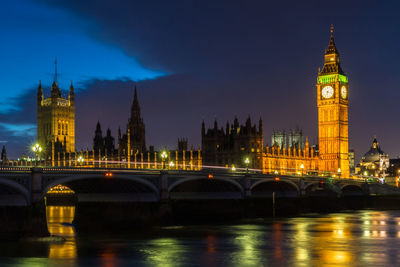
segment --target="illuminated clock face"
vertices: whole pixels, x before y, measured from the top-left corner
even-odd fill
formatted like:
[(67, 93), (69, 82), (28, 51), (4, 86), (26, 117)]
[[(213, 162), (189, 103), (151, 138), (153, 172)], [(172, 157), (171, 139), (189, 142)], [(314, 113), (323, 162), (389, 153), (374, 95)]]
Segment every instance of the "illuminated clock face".
[(347, 97), (347, 90), (346, 86), (342, 86), (341, 89), (341, 97), (344, 99), (348, 98)]
[(322, 90), (322, 94), (323, 98), (331, 98), (333, 96), (334, 90), (331, 86), (325, 86)]

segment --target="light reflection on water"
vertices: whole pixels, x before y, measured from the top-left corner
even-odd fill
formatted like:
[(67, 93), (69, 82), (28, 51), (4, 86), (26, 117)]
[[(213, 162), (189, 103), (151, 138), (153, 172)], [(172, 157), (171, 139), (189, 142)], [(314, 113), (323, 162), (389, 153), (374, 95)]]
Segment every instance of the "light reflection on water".
[(50, 243), (49, 248), (48, 259), (66, 259), (69, 263), (74, 264), (77, 257), (77, 247), (76, 243), (75, 230), (72, 224), (75, 214), (75, 206), (47, 206), (46, 209), (47, 225), (49, 233), (54, 236), (61, 236), (65, 238), (65, 242), (59, 243)]
[(311, 215), (302, 217), (271, 220), (250, 220), (243, 224), (227, 225), (211, 225), (166, 227), (148, 232), (135, 231), (134, 229), (125, 235), (113, 236), (100, 235), (87, 237), (76, 236), (73, 228), (67, 224), (73, 221), (75, 211), (74, 207), (63, 207), (47, 207), (47, 215), (48, 227), (51, 234), (64, 236), (67, 242), (48, 244), (48, 255), (37, 255), (37, 257), (13, 258), (5, 263), (0, 257), (0, 264), (40, 266), (44, 265), (118, 266), (125, 265), (176, 266), (198, 265), (215, 266), (221, 265), (238, 266), (356, 266), (376, 265), (381, 266), (398, 266), (400, 246), (400, 211), (362, 211), (321, 215)]

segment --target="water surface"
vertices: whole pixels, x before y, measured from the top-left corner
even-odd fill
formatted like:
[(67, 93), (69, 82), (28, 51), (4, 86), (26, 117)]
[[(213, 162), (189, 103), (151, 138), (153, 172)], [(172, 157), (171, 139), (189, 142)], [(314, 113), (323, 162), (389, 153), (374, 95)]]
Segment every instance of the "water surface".
[(146, 231), (135, 229), (123, 235), (115, 235), (99, 234), (95, 236), (82, 234), (77, 235), (70, 223), (74, 219), (75, 207), (52, 206), (47, 208), (47, 219), (49, 231), (54, 235), (61, 235), (67, 239), (64, 243), (22, 242), (10, 242), (0, 243), (0, 266), (124, 266), (129, 265), (150, 266), (272, 266), (394, 266), (399, 264), (400, 238), (400, 211), (362, 211), (326, 214), (325, 215), (311, 214), (301, 217), (270, 220), (251, 220), (239, 222), (234, 224), (214, 225), (182, 226), (167, 227)]

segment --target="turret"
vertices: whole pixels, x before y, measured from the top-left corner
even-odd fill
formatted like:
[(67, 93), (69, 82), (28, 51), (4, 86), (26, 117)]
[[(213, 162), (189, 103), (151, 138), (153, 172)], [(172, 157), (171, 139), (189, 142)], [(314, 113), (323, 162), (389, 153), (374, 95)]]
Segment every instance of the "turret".
[(69, 90), (69, 98), (70, 106), (74, 106), (75, 104), (75, 100), (74, 89), (72, 80), (71, 79), (71, 84)]
[(333, 30), (333, 26), (331, 26), (331, 32), (329, 45), (325, 51), (325, 62), (321, 72), (318, 73), (321, 74), (329, 74), (333, 73), (338, 74), (344, 74), (344, 73), (340, 65), (340, 58), (339, 53), (336, 47), (334, 40)]
[(98, 120), (98, 122), (96, 126), (95, 135), (93, 141), (93, 147), (95, 152), (100, 151), (98, 150), (103, 150), (104, 144), (100, 122)]
[(41, 83), (41, 81), (39, 81), (39, 83), (37, 95), (37, 105), (38, 107), (42, 105), (43, 97), (43, 89)]
[(131, 120), (134, 122), (142, 122), (141, 117), (141, 113), (138, 99), (136, 85), (135, 83), (134, 90), (134, 99), (131, 108)]
[(201, 129), (202, 137), (206, 136), (205, 135), (205, 124), (203, 119), (202, 124), (202, 131)]
[(3, 145), (1, 153), (1, 162), (3, 166), (7, 161), (7, 155), (5, 146)]
[(108, 128), (106, 133), (106, 137), (104, 139), (104, 146), (106, 150), (108, 155), (113, 155), (115, 148), (115, 141), (111, 134), (111, 130)]
[(234, 122), (234, 126), (233, 124), (235, 131), (236, 134), (239, 127), (239, 123), (237, 118), (235, 115)]
[(249, 115), (246, 121), (246, 128), (250, 129), (251, 127), (251, 120), (250, 115)]
[(141, 116), (141, 114), (139, 102), (137, 93), (136, 84), (134, 87), (134, 97), (133, 102), (131, 108), (131, 115), (128, 121), (128, 125), (127, 127), (130, 131), (130, 137), (129, 137), (131, 149), (136, 152), (137, 151), (146, 151), (145, 132), (145, 125)]
[(260, 116), (259, 123), (259, 134), (262, 135), (263, 135), (263, 123), (261, 118)]

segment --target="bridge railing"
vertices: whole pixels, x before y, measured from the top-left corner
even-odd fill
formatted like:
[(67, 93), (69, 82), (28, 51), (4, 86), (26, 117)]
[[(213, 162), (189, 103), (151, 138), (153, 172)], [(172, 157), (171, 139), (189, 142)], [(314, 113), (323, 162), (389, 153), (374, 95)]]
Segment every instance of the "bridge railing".
[(109, 172), (122, 174), (124, 173), (159, 174), (163, 172), (168, 172), (168, 175), (206, 175), (204, 176), (213, 175), (222, 175), (234, 178), (242, 178), (246, 175), (255, 178), (279, 177), (283, 179), (307, 179), (312, 180), (325, 179), (342, 180), (373, 183), (380, 182), (377, 177), (368, 177), (353, 175), (347, 178), (341, 177), (339, 176), (325, 175), (326, 173), (307, 170), (303, 170), (303, 172), (294, 171), (293, 169), (286, 169), (280, 172), (276, 171), (268, 173), (260, 169), (237, 168), (233, 170), (232, 168), (217, 166), (205, 166), (200, 170), (188, 170), (167, 168), (149, 169), (120, 168), (110, 167), (106, 168), (68, 167), (59, 167), (37, 166), (33, 167), (21, 166), (6, 167), (2, 166), (0, 169), (0, 173), (31, 173), (33, 168), (44, 173), (61, 173), (92, 174), (105, 173)]

